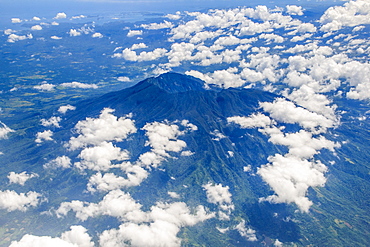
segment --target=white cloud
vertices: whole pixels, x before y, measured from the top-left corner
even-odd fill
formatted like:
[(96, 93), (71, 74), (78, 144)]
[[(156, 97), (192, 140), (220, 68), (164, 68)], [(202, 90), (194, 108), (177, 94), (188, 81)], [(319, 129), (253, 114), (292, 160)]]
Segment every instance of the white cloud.
[(177, 20), (181, 18), (180, 13), (176, 14), (169, 14), (165, 15), (165, 17), (170, 19), (173, 20)]
[(11, 22), (14, 23), (20, 23), (23, 21), (19, 18), (11, 18)]
[(210, 203), (218, 205), (220, 211), (219, 212), (219, 216), (221, 220), (229, 220), (230, 218), (231, 211), (235, 210), (234, 209), (234, 205), (231, 198), (232, 194), (229, 192), (229, 188), (228, 186), (224, 186), (221, 184), (213, 184), (209, 183), (205, 185), (203, 185), (203, 188), (205, 188), (207, 197), (207, 201)]
[(15, 131), (11, 129), (3, 123), (0, 120), (0, 139), (6, 139), (8, 134), (8, 133), (15, 132)]
[(301, 15), (299, 16), (303, 15), (303, 10), (301, 6), (292, 5), (288, 5), (286, 6), (287, 12), (288, 14), (293, 15)]
[(36, 236), (27, 234), (23, 236), (21, 240), (17, 241), (13, 241), (9, 247), (48, 247), (52, 246), (59, 247), (94, 247), (94, 243), (93, 243), (91, 238), (87, 232), (87, 229), (79, 225), (75, 225), (70, 227), (71, 230), (63, 233), (59, 239), (58, 237), (54, 238), (47, 236)]
[(35, 16), (31, 19), (35, 21), (40, 21), (42, 19), (36, 16)]
[(127, 187), (137, 186), (141, 184), (142, 181), (148, 177), (148, 172), (141, 167), (137, 165), (133, 165), (129, 164), (125, 170), (127, 178), (115, 175), (114, 173), (106, 173), (103, 175), (99, 172), (89, 178), (89, 181), (87, 185), (87, 190), (91, 192), (100, 191), (110, 191)]
[(356, 1), (351, 1), (347, 2), (342, 6), (337, 6), (331, 7), (325, 11), (325, 13), (321, 16), (320, 21), (323, 24), (320, 30), (325, 32), (336, 31), (346, 26), (352, 27), (357, 25), (366, 24), (370, 24), (370, 2), (366, 0), (358, 0)]
[(127, 138), (128, 135), (136, 132), (137, 130), (134, 124), (134, 121), (130, 119), (130, 116), (125, 116), (118, 118), (112, 114), (114, 110), (108, 108), (104, 108), (98, 118), (86, 118), (86, 120), (79, 121), (75, 127), (76, 134), (80, 134), (76, 137), (72, 137), (67, 145), (71, 150), (75, 150), (79, 148), (84, 147), (91, 145), (98, 145), (103, 142), (108, 141), (121, 141)]
[(50, 24), (55, 26), (59, 25), (59, 23), (55, 21), (54, 21)]
[(82, 170), (87, 169), (98, 171), (106, 171), (112, 167), (112, 161), (121, 161), (129, 159), (129, 153), (125, 150), (121, 150), (121, 148), (115, 146), (110, 142), (103, 142), (93, 147), (88, 147), (84, 148), (78, 156), (81, 160), (80, 162), (76, 162), (74, 165), (78, 168)]
[(67, 15), (63, 12), (59, 12), (61, 13), (57, 13), (57, 15), (53, 18), (56, 19), (62, 19), (67, 18)]
[(112, 57), (123, 58), (129, 61), (140, 61), (138, 62), (147, 61), (152, 61), (164, 56), (166, 54), (167, 50), (163, 48), (157, 48), (152, 51), (146, 52), (147, 51), (142, 51), (138, 56), (137, 53), (135, 51), (128, 48), (125, 49), (121, 52), (123, 53), (115, 53)]
[(129, 30), (128, 35), (127, 33), (127, 37), (141, 36), (143, 32), (142, 30)]
[(140, 155), (139, 160), (140, 164), (144, 166), (150, 167), (151, 166), (156, 167), (163, 161), (167, 158), (171, 157), (169, 152), (181, 152), (186, 146), (186, 142), (178, 139), (178, 137), (182, 136), (187, 132), (197, 130), (197, 127), (184, 119), (181, 123), (182, 127), (185, 127), (185, 130), (180, 130), (179, 125), (175, 124), (171, 124), (167, 122), (162, 123), (158, 122), (149, 123), (145, 125), (142, 129), (146, 131), (145, 135), (149, 138), (145, 145), (151, 147), (150, 151)]
[(12, 33), (12, 34), (9, 35), (7, 41), (7, 42), (11, 43), (15, 43), (17, 41), (29, 39), (32, 39), (33, 38), (32, 34), (22, 35), (17, 35)]
[(243, 128), (251, 128), (266, 127), (271, 125), (274, 124), (274, 121), (267, 116), (261, 113), (256, 113), (258, 114), (252, 114), (251, 116), (247, 117), (236, 116), (227, 118), (228, 123), (235, 123), (240, 125), (242, 129)]
[(69, 83), (65, 83), (59, 84), (63, 87), (77, 88), (86, 89), (96, 89), (99, 87), (95, 84), (90, 84), (82, 83), (74, 81)]
[(25, 182), (30, 179), (36, 177), (38, 177), (38, 175), (34, 173), (30, 174), (27, 174), (25, 171), (20, 173), (10, 172), (7, 177), (9, 180), (10, 185), (12, 183), (18, 184), (24, 186)]
[(244, 237), (249, 241), (257, 241), (256, 232), (256, 231), (250, 228), (246, 228), (245, 224), (245, 220), (243, 220), (233, 229), (236, 229), (242, 237)]
[(95, 33), (91, 36), (94, 38), (103, 38), (103, 34), (102, 34), (98, 32)]
[(51, 91), (57, 86), (52, 84), (47, 83), (43, 83), (40, 85), (34, 86), (33, 88), (38, 90), (45, 91)]
[(10, 29), (6, 29), (5, 31), (4, 29), (4, 33), (5, 35), (9, 35), (17, 31)]
[(157, 23), (143, 24), (140, 26), (146, 29), (152, 30), (156, 30), (169, 28), (173, 27), (173, 24), (170, 22), (165, 20), (163, 23)]
[(328, 128), (334, 127), (335, 123), (333, 120), (329, 119), (324, 116), (307, 110), (301, 107), (297, 106), (292, 102), (286, 100), (282, 98), (277, 98), (273, 103), (267, 102), (263, 102), (259, 104), (264, 110), (269, 113), (272, 118), (278, 121), (286, 123), (296, 123), (303, 127), (303, 128), (308, 129), (312, 131), (320, 132), (324, 131)]
[(54, 126), (58, 128), (62, 127), (59, 124), (59, 123), (62, 119), (60, 117), (54, 116), (48, 119), (41, 119), (41, 125), (42, 125), (46, 127)]
[(42, 30), (43, 28), (39, 25), (35, 25), (31, 27), (31, 30)]
[(63, 38), (61, 37), (55, 36), (51, 36), (50, 38), (55, 40), (59, 40)]
[(41, 195), (41, 194), (38, 193), (33, 191), (30, 191), (26, 193), (22, 193), (18, 194), (17, 192), (8, 190), (4, 191), (0, 191), (0, 209), (5, 209), (10, 212), (11, 211), (19, 210), (25, 212), (23, 211), (27, 211), (30, 207), (36, 207), (39, 203)]
[(178, 193), (174, 192), (170, 192), (169, 190), (168, 194), (171, 198), (178, 199), (182, 198), (181, 197)]
[(80, 32), (75, 29), (70, 29), (70, 31), (68, 32), (70, 36), (80, 36), (81, 34), (81, 32)]
[(64, 114), (69, 110), (75, 110), (76, 108), (77, 107), (67, 104), (69, 105), (61, 106), (59, 107), (58, 112), (62, 114)]
[(140, 43), (136, 44), (133, 44), (130, 49), (133, 50), (141, 49), (148, 48), (148, 46), (144, 43)]
[(266, 200), (272, 203), (294, 203), (299, 207), (302, 212), (308, 212), (312, 202), (305, 196), (309, 187), (323, 186), (326, 181), (324, 174), (328, 168), (319, 161), (314, 162), (314, 161), (303, 160), (292, 156), (284, 156), (277, 154), (268, 158), (270, 163), (259, 168), (257, 173), (266, 181), (276, 194), (260, 200)]
[(53, 139), (51, 138), (53, 134), (54, 133), (50, 130), (46, 130), (42, 132), (38, 132), (36, 135), (36, 136), (35, 142), (38, 143), (42, 143), (44, 141), (52, 141)]
[(214, 136), (212, 139), (212, 140), (219, 141), (222, 139), (226, 138), (226, 136), (222, 134), (219, 130), (215, 129), (217, 130), (212, 131), (210, 134)]
[(66, 169), (71, 167), (72, 166), (71, 159), (67, 156), (60, 156), (55, 159), (50, 161), (47, 163), (43, 165), (44, 169), (54, 169), (61, 168)]
[(118, 78), (117, 76), (117, 81), (124, 82), (129, 82), (132, 80), (128, 77), (124, 76), (119, 76)]

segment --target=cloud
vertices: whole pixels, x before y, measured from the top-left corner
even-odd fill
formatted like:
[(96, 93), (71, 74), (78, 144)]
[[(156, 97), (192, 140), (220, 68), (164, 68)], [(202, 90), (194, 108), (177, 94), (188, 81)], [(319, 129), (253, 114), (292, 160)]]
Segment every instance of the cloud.
[(105, 142), (105, 141), (94, 147), (88, 147), (84, 148), (78, 156), (82, 160), (74, 164), (77, 168), (81, 170), (88, 169), (98, 171), (105, 171), (111, 168), (112, 164), (112, 161), (116, 160), (117, 161), (121, 161), (129, 159), (129, 153), (125, 150), (121, 150), (121, 148), (115, 146), (110, 142)]
[(288, 14), (293, 15), (299, 15), (299, 16), (303, 15), (303, 10), (301, 6), (291, 5), (287, 5), (286, 8)]
[(45, 141), (52, 141), (53, 139), (51, 138), (53, 134), (54, 133), (50, 130), (46, 130), (42, 132), (38, 132), (36, 135), (36, 137), (35, 142), (37, 143), (41, 143)]
[(123, 53), (115, 53), (112, 57), (123, 58), (129, 61), (136, 61), (140, 62), (145, 61), (152, 61), (164, 56), (166, 54), (167, 50), (163, 48), (157, 48), (152, 51), (147, 52), (145, 51), (141, 52), (138, 56), (137, 53), (135, 51), (128, 48), (125, 49), (121, 52)]
[(31, 30), (42, 30), (42, 26), (38, 25), (35, 25), (31, 27)]
[(87, 229), (79, 225), (75, 225), (70, 227), (71, 230), (63, 233), (59, 239), (58, 237), (54, 238), (47, 236), (36, 236), (27, 234), (23, 236), (21, 240), (17, 241), (13, 241), (9, 247), (35, 247), (33, 246), (42, 247), (47, 247), (51, 246), (60, 247), (94, 247), (94, 243), (93, 243), (91, 238), (87, 232)]
[(117, 81), (124, 82), (129, 82), (132, 80), (128, 77), (124, 76), (119, 76), (118, 78), (117, 76)]
[(70, 36), (80, 36), (81, 34), (81, 32), (80, 32), (75, 29), (70, 29), (70, 31), (68, 32)]
[(12, 34), (9, 35), (7, 41), (7, 42), (11, 43), (15, 43), (17, 41), (29, 39), (32, 39), (33, 38), (32, 34), (22, 35), (17, 35), (12, 33)]
[(150, 151), (140, 155), (139, 160), (140, 164), (144, 166), (151, 167), (149, 166), (156, 167), (163, 161), (167, 158), (171, 157), (169, 152), (181, 152), (185, 148), (187, 144), (183, 141), (177, 138), (183, 135), (189, 131), (193, 131), (197, 130), (197, 127), (186, 120), (184, 120), (180, 123), (182, 127), (185, 127), (185, 130), (180, 130), (180, 126), (176, 124), (171, 124), (167, 122), (159, 123), (161, 122), (155, 122), (146, 124), (142, 129), (146, 131), (146, 135), (149, 139), (145, 145), (151, 147)]
[(165, 20), (163, 23), (157, 23), (143, 24), (140, 26), (146, 29), (153, 30), (165, 29), (173, 27), (173, 24), (170, 22)]
[(9, 180), (10, 185), (11, 183), (18, 184), (24, 186), (25, 182), (30, 179), (36, 177), (38, 177), (38, 175), (34, 173), (30, 174), (27, 174), (25, 170), (24, 172), (19, 173), (19, 174), (14, 172), (10, 172), (7, 177)]
[(305, 196), (309, 187), (324, 186), (326, 179), (324, 174), (328, 168), (319, 161), (310, 161), (291, 156), (284, 156), (277, 154), (268, 158), (270, 163), (260, 167), (257, 172), (269, 185), (277, 195), (272, 195), (262, 199), (273, 203), (294, 203), (299, 207), (302, 212), (308, 212), (312, 202)]
[(142, 49), (147, 48), (149, 47), (145, 44), (143, 43), (139, 43), (137, 44), (133, 44), (130, 49), (133, 50)]
[(94, 38), (103, 38), (103, 34), (102, 34), (98, 32), (95, 33), (91, 36)]
[(127, 178), (115, 175), (114, 173), (106, 173), (103, 175), (99, 172), (89, 178), (89, 181), (87, 185), (87, 190), (91, 192), (100, 191), (110, 191), (123, 188), (136, 186), (140, 185), (142, 181), (148, 177), (148, 172), (144, 169), (137, 165), (128, 164), (125, 168)]
[(31, 19), (35, 21), (40, 21), (42, 19), (36, 16), (35, 16)]
[(0, 139), (6, 139), (8, 134), (8, 133), (15, 132), (15, 131), (11, 129), (3, 123), (0, 120)]
[(222, 139), (226, 138), (226, 136), (222, 134), (219, 130), (215, 129), (217, 130), (212, 131), (210, 134), (214, 136), (212, 139), (212, 140), (219, 141)]
[(224, 186), (221, 184), (215, 184), (209, 183), (205, 185), (202, 187), (206, 190), (207, 200), (210, 203), (218, 205), (219, 209), (220, 209), (219, 214), (219, 218), (222, 220), (229, 220), (230, 218), (231, 211), (235, 210), (234, 209), (234, 205), (231, 198), (232, 194), (229, 192), (229, 188), (228, 186)]
[(370, 5), (369, 1), (363, 0), (359, 0), (355, 1), (351, 1), (347, 2), (342, 6), (337, 6), (331, 7), (325, 11), (325, 12), (321, 17), (319, 21), (323, 24), (320, 30), (325, 32), (336, 31), (343, 27), (347, 26), (351, 27), (363, 24), (370, 24)]
[(64, 114), (69, 110), (74, 110), (77, 108), (73, 106), (68, 104), (69, 105), (61, 106), (59, 107), (58, 112), (62, 114)]
[(243, 238), (244, 236), (247, 240), (248, 241), (257, 241), (256, 232), (256, 231), (250, 228), (246, 228), (245, 224), (245, 220), (243, 220), (233, 229), (236, 229)]
[(141, 36), (143, 32), (142, 30), (129, 30), (128, 35), (127, 33), (127, 37)]
[(45, 91), (51, 91), (57, 86), (52, 84), (47, 83), (43, 83), (40, 85), (34, 86), (33, 88), (38, 90)]
[(240, 125), (242, 129), (243, 128), (254, 128), (271, 126), (275, 122), (267, 116), (261, 113), (256, 113), (258, 114), (252, 114), (251, 116), (247, 117), (236, 116), (227, 118), (228, 123), (235, 123)]
[(61, 118), (57, 116), (54, 116), (48, 119), (41, 119), (41, 125), (45, 126), (46, 127), (54, 126), (58, 128), (62, 127), (59, 124), (59, 123), (62, 119)]
[(67, 18), (67, 15), (63, 12), (59, 12), (61, 13), (57, 13), (57, 15), (52, 19), (63, 19)]
[(264, 111), (268, 112), (272, 118), (280, 122), (287, 123), (296, 123), (308, 130), (318, 132), (326, 131), (327, 127), (328, 128), (334, 127), (335, 123), (333, 120), (329, 119), (324, 116), (307, 110), (301, 107), (297, 106), (292, 102), (286, 100), (282, 98), (278, 98), (272, 103), (268, 102), (264, 102), (260, 103), (260, 105)]
[(38, 193), (33, 191), (30, 191), (26, 193), (22, 193), (18, 194), (17, 192), (9, 190), (3, 191), (0, 190), (0, 209), (5, 209), (10, 212), (11, 211), (19, 210), (25, 212), (23, 211), (27, 211), (30, 207), (35, 207), (39, 204), (40, 200), (41, 194)]
[(99, 87), (95, 84), (90, 84), (82, 83), (74, 81), (75, 82), (65, 83), (60, 84), (60, 86), (65, 87), (75, 88), (88, 89), (96, 89)]
[(79, 148), (88, 146), (93, 145), (98, 145), (103, 142), (110, 141), (121, 141), (127, 138), (129, 134), (135, 133), (137, 130), (134, 124), (134, 120), (131, 120), (129, 115), (118, 118), (112, 114), (114, 110), (108, 108), (104, 108), (98, 118), (87, 118), (84, 120), (78, 122), (75, 127), (75, 132), (80, 135), (76, 137), (72, 137), (67, 145), (71, 150), (75, 150)]
[(19, 18), (11, 18), (11, 22), (14, 23), (20, 23), (23, 21)]
[(177, 20), (181, 18), (180, 13), (180, 12), (175, 13), (177, 14), (169, 14), (165, 15), (165, 17), (170, 19), (173, 20)]
[(50, 38), (55, 40), (59, 40), (63, 38), (61, 37), (55, 36), (51, 36)]
[(72, 166), (71, 159), (67, 156), (60, 156), (55, 159), (50, 161), (47, 163), (43, 165), (44, 169), (54, 169), (61, 168), (66, 169), (71, 167)]

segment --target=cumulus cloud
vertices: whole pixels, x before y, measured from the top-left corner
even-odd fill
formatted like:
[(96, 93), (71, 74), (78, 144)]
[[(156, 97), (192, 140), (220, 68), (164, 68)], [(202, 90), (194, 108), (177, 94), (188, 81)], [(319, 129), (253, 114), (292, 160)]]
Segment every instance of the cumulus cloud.
[(92, 147), (88, 147), (84, 148), (78, 156), (82, 160), (74, 164), (77, 168), (81, 170), (88, 169), (98, 171), (105, 171), (111, 168), (112, 164), (112, 161), (121, 161), (129, 159), (129, 153), (125, 150), (121, 150), (121, 148), (115, 146), (110, 142), (105, 142), (105, 141), (97, 145)]
[(232, 194), (229, 192), (229, 188), (228, 186), (224, 186), (221, 184), (215, 184), (209, 183), (205, 185), (202, 187), (206, 190), (207, 200), (210, 203), (218, 205), (219, 209), (220, 209), (219, 214), (219, 218), (222, 220), (229, 220), (230, 218), (231, 211), (234, 210), (234, 205), (231, 198)]
[(91, 36), (94, 38), (103, 38), (103, 34), (102, 34), (98, 32), (95, 33)]
[(88, 146), (93, 145), (98, 145), (103, 142), (108, 141), (122, 141), (127, 138), (129, 134), (135, 133), (137, 130), (134, 124), (134, 121), (130, 119), (130, 116), (125, 116), (118, 118), (112, 114), (115, 110), (108, 108), (104, 108), (98, 118), (86, 118), (86, 120), (79, 121), (75, 127), (76, 134), (80, 134), (76, 137), (72, 137), (67, 145), (71, 150), (75, 150), (79, 148)]
[(163, 23), (157, 23), (143, 24), (140, 26), (146, 29), (153, 30), (165, 29), (173, 27), (173, 24), (170, 22), (165, 20)]
[(14, 130), (10, 129), (10, 128), (0, 121), (0, 139), (6, 139), (8, 134), (9, 133), (14, 132)]
[(271, 125), (275, 122), (267, 116), (261, 113), (256, 113), (258, 114), (252, 114), (251, 116), (247, 117), (236, 116), (227, 118), (228, 123), (234, 123), (238, 124), (243, 128), (251, 128), (266, 127)]
[(301, 15), (299, 16), (303, 15), (303, 10), (301, 6), (291, 5), (287, 5), (286, 8), (288, 14), (293, 15)]
[(131, 46), (131, 50), (134, 50), (147, 48), (149, 47), (144, 43), (137, 43), (139, 44), (134, 44)]
[(152, 61), (162, 57), (166, 54), (167, 50), (163, 48), (157, 48), (152, 51), (146, 52), (147, 51), (143, 51), (138, 55), (134, 50), (127, 48), (123, 50), (122, 53), (116, 53), (112, 56), (118, 58), (123, 58), (129, 61), (140, 61), (138, 62), (147, 61)]
[(86, 89), (96, 89), (99, 87), (95, 84), (88, 84), (74, 81), (74, 82), (65, 83), (59, 84), (63, 87), (77, 88)]
[(256, 232), (255, 230), (246, 227), (245, 220), (243, 220), (233, 229), (236, 229), (242, 237), (244, 237), (249, 241), (257, 241)]
[(37, 85), (32, 88), (42, 91), (52, 91), (56, 86), (57, 85), (46, 83), (42, 83), (41, 85)]
[(23, 21), (19, 18), (11, 18), (11, 22), (14, 23), (20, 23)]
[(119, 76), (118, 78), (117, 76), (117, 81), (124, 82), (129, 82), (132, 80), (128, 77), (124, 76)]
[(62, 119), (60, 117), (54, 116), (48, 119), (41, 119), (41, 125), (45, 126), (46, 127), (54, 126), (55, 127), (60, 128), (61, 126), (60, 127), (59, 123)]
[(34, 173), (28, 174), (27, 175), (26, 171), (20, 173), (10, 172), (7, 177), (9, 179), (9, 183), (12, 184), (12, 183), (17, 184), (24, 186), (25, 182), (30, 179), (36, 177), (38, 177), (38, 175)]
[(62, 114), (64, 114), (69, 110), (75, 110), (76, 108), (77, 107), (68, 104), (68, 105), (61, 106), (58, 108), (58, 112)]
[(55, 40), (59, 40), (63, 38), (62, 37), (56, 36), (51, 36), (50, 38)]
[[(145, 145), (151, 147), (150, 151), (140, 155), (139, 160), (140, 164), (147, 167), (156, 167), (163, 161), (167, 158), (171, 157), (169, 152), (181, 152), (185, 148), (187, 144), (182, 140), (177, 139), (184, 134), (189, 131), (193, 131), (197, 130), (197, 127), (186, 120), (183, 120), (179, 125), (175, 124), (171, 124), (167, 122), (162, 123), (158, 122), (149, 123), (145, 125), (142, 129), (146, 131), (146, 136), (149, 138)], [(180, 125), (186, 129), (184, 130), (180, 130)]]
[(125, 168), (127, 178), (115, 175), (114, 173), (106, 173), (103, 175), (99, 172), (89, 178), (89, 181), (87, 185), (87, 190), (91, 192), (100, 191), (109, 191), (123, 188), (128, 187), (136, 186), (140, 185), (142, 181), (148, 177), (148, 172), (140, 166), (136, 165), (132, 165), (128, 163)]
[(351, 1), (347, 2), (342, 6), (337, 6), (331, 7), (325, 11), (325, 12), (321, 17), (319, 21), (323, 24), (320, 30), (325, 32), (336, 31), (346, 26), (352, 27), (357, 25), (366, 24), (370, 24), (370, 5), (369, 1), (363, 0), (359, 0), (355, 1)]
[(324, 174), (328, 168), (319, 161), (310, 161), (292, 156), (284, 156), (277, 154), (274, 156), (269, 157), (269, 164), (264, 165), (258, 169), (257, 173), (266, 181), (276, 194), (263, 199), (273, 203), (294, 203), (299, 207), (302, 212), (308, 212), (312, 202), (305, 196), (309, 187), (323, 186), (326, 181)]
[(26, 211), (31, 207), (35, 207), (39, 204), (40, 200), (41, 194), (38, 193), (33, 191), (30, 191), (26, 193), (22, 193), (18, 194), (17, 192), (9, 190), (1, 191), (0, 189), (0, 209), (5, 209), (10, 212), (11, 211), (19, 210), (20, 211)]
[(143, 32), (142, 30), (129, 30), (128, 35), (127, 33), (127, 37), (141, 36)]
[(33, 246), (42, 247), (56, 246), (61, 247), (93, 247), (94, 245), (91, 238), (87, 232), (87, 229), (79, 225), (75, 225), (70, 227), (71, 230), (63, 233), (59, 239), (58, 237), (54, 238), (47, 236), (36, 236), (27, 234), (23, 236), (21, 240), (17, 241), (13, 241), (9, 247), (35, 247)]
[(278, 98), (273, 102), (264, 102), (260, 103), (261, 107), (267, 112), (269, 113), (272, 118), (278, 121), (286, 123), (296, 123), (303, 127), (303, 128), (308, 129), (312, 131), (316, 131), (320, 132), (324, 131), (328, 128), (334, 127), (335, 123), (333, 120), (329, 119), (324, 116), (307, 110), (301, 107), (297, 106), (292, 102), (286, 100), (282, 98)]
[(33, 38), (32, 34), (22, 35), (17, 35), (13, 33), (9, 35), (7, 41), (7, 42), (11, 43), (15, 43), (17, 41), (29, 39), (32, 39)]
[(46, 130), (42, 132), (38, 132), (36, 135), (36, 137), (35, 142), (37, 143), (41, 143), (45, 141), (52, 141), (53, 139), (52, 140), (53, 132), (50, 130)]
[(39, 25), (35, 25), (31, 27), (31, 30), (42, 30), (42, 27)]
[(75, 29), (70, 29), (70, 31), (68, 32), (70, 36), (80, 36), (81, 34), (81, 32), (80, 32)]
[(47, 163), (43, 165), (44, 169), (54, 169), (61, 168), (66, 169), (71, 167), (72, 166), (71, 159), (67, 156), (60, 156), (55, 159), (50, 161)]
[(67, 15), (63, 12), (59, 12), (61, 13), (57, 13), (57, 15), (53, 18), (56, 19), (63, 19), (67, 18)]

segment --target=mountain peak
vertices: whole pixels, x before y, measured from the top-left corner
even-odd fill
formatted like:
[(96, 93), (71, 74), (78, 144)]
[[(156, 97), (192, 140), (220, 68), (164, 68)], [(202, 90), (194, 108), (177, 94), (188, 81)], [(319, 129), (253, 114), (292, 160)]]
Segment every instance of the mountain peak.
[(203, 91), (205, 90), (204, 86), (204, 82), (194, 77), (177, 73), (172, 72), (168, 72), (160, 75), (156, 77), (149, 78), (143, 81), (142, 83), (149, 83), (154, 85), (169, 93), (176, 93), (190, 91)]

